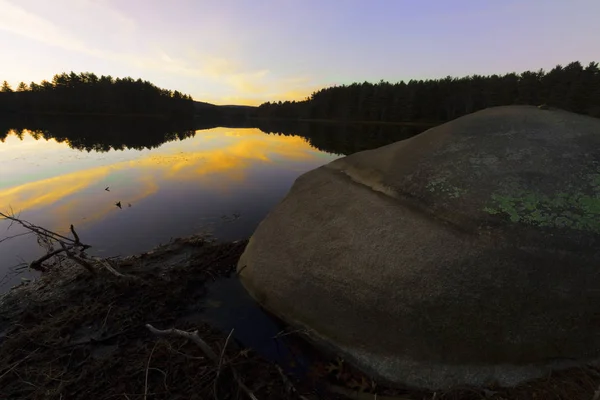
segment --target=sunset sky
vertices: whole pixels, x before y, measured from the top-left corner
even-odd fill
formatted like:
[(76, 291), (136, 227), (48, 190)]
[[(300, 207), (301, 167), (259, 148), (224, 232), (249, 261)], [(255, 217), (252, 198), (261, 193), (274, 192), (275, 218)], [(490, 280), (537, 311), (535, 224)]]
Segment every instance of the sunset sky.
[(0, 81), (7, 80), (14, 86), (20, 81), (40, 81), (62, 71), (89, 72), (146, 79), (161, 87), (188, 93), (197, 100), (225, 104), (259, 104), (264, 101), (302, 99), (320, 87), (357, 81), (402, 80), (510, 72), (551, 67), (577, 60), (586, 63), (600, 59), (600, 0), (594, 0), (207, 0), (0, 0)]

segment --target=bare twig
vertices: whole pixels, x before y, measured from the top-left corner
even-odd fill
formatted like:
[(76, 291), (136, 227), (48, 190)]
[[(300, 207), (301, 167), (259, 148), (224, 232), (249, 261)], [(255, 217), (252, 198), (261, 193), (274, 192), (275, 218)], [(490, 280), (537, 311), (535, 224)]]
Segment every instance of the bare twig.
[(20, 225), (29, 230), (41, 236), (50, 238), (56, 240), (61, 239), (67, 242), (75, 244), (74, 240), (65, 236), (59, 234), (38, 226), (14, 216), (8, 215), (4, 213), (0, 212), (0, 216)]
[[(75, 229), (73, 224), (70, 225), (70, 231), (73, 236), (73, 239), (38, 226), (14, 216), (11, 210), (11, 215), (0, 212), (0, 217), (10, 220), (11, 224), (16, 223), (28, 230), (27, 234), (34, 233), (38, 236), (38, 243), (43, 247), (47, 249), (47, 254), (33, 261), (29, 264), (29, 268), (43, 272), (47, 269), (43, 266), (44, 262), (64, 252), (68, 258), (84, 268), (94, 275), (96, 274), (96, 269), (93, 264), (99, 265), (103, 267), (112, 274), (121, 278), (130, 278), (132, 277), (119, 273), (113, 266), (109, 260), (96, 257), (90, 257), (85, 254), (85, 251), (92, 246), (81, 243), (80, 238)], [(5, 240), (25, 234), (19, 234), (2, 240)], [(54, 243), (58, 244), (60, 248), (54, 249)]]
[[(173, 328), (164, 330), (160, 330), (154, 327), (150, 324), (146, 324), (146, 327), (154, 334), (161, 336), (167, 336), (167, 335), (183, 337), (196, 343), (200, 348), (215, 364), (219, 365), (219, 357), (205, 341), (200, 338), (197, 331), (189, 332)], [(230, 366), (234, 379), (241, 390), (245, 392), (248, 397), (252, 400), (258, 400), (253, 393), (242, 381), (236, 370), (231, 366)]]
[[(12, 207), (12, 206), (9, 205), (10, 213), (10, 215), (14, 217), (15, 215), (15, 213)], [(11, 221), (8, 227), (7, 226), (7, 231), (12, 227), (15, 222), (16, 221), (12, 220)], [(4, 215), (0, 215), (1, 216), (5, 217), (6, 218)]]
[(6, 237), (2, 239), (0, 239), (0, 243), (1, 243), (8, 240), (22, 236), (28, 235), (34, 233), (30, 231), (31, 232), (26, 232)]
[(159, 342), (156, 342), (152, 349), (148, 358), (147, 365), (146, 364), (145, 379), (144, 398), (144, 400), (147, 400), (148, 386), (148, 381), (149, 369), (151, 358), (156, 347), (158, 343)]
[(247, 268), (247, 265), (242, 266), (239, 270), (236, 271), (236, 275), (239, 276), (244, 269)]
[(150, 324), (146, 324), (147, 329), (149, 329), (153, 334), (161, 336), (180, 336), (192, 341), (198, 345), (203, 352), (205, 354), (216, 364), (218, 364), (219, 360), (218, 356), (206, 342), (198, 336), (198, 331), (189, 332), (173, 328), (164, 330), (160, 330), (154, 327)]
[(306, 397), (300, 394), (299, 393), (291, 381), (285, 374), (279, 365), (275, 365), (280, 375), (288, 393), (292, 392), (297, 394), (300, 399), (303, 400), (308, 400)]
[(16, 362), (7, 370), (1, 375), (0, 374), (0, 379), (1, 379), (6, 375), (13, 370), (19, 365), (23, 362), (24, 362), (26, 358), (25, 358)]
[(218, 380), (219, 380), (222, 364), (227, 345), (234, 330), (235, 329), (232, 329), (227, 337), (224, 345), (221, 351), (217, 367), (217, 370), (215, 379), (213, 383), (213, 390), (215, 398), (216, 399), (218, 400), (217, 391)]
[(100, 329), (101, 330), (105, 327), (109, 314), (112, 308), (113, 303), (109, 304), (108, 310), (103, 322), (103, 323)]
[(15, 368), (26, 360), (39, 350), (40, 349), (36, 349), (22, 359), (14, 363), (10, 368), (0, 375), (0, 379), (1, 379), (10, 372), (15, 369)]
[(271, 338), (276, 339), (277, 339), (282, 337), (298, 333), (304, 334), (308, 334), (311, 330), (307, 328), (301, 328), (303, 329), (298, 329), (285, 332), (287, 331), (285, 329), (279, 332), (274, 336)]
[(239, 387), (246, 393), (251, 400), (258, 400), (251, 390), (242, 382), (236, 370), (232, 368), (231, 370), (234, 378)]
[(160, 372), (163, 376), (163, 384), (166, 390), (168, 391), (167, 378), (167, 373), (164, 371), (158, 368), (154, 367), (148, 369)]
[(226, 339), (225, 343), (221, 352), (218, 364), (217, 374), (217, 378), (219, 377), (221, 366), (222, 368), (222, 363), (227, 345), (234, 331), (234, 329), (232, 329), (228, 335)]
[[(38, 242), (42, 247), (47, 249), (47, 254), (33, 261), (29, 264), (29, 268), (43, 272), (46, 268), (42, 264), (46, 261), (64, 252), (68, 258), (87, 269), (90, 273), (95, 274), (96, 272), (93, 266), (86, 260), (85, 251), (92, 246), (81, 243), (80, 238), (72, 224), (70, 226), (70, 231), (74, 238), (71, 238), (38, 226), (17, 217), (11, 209), (11, 214), (0, 212), (0, 218), (11, 220), (11, 225), (15, 223), (20, 225), (30, 232), (11, 236), (1, 241), (31, 233), (37, 234)], [(110, 272), (118, 276), (123, 277), (123, 275), (116, 271), (112, 266), (100, 259), (96, 258), (95, 261), (103, 266)], [(60, 248), (55, 249), (54, 243), (60, 244)]]

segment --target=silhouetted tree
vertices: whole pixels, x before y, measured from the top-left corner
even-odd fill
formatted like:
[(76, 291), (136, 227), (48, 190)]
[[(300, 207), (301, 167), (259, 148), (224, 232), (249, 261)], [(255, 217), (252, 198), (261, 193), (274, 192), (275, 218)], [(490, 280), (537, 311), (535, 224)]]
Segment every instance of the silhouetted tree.
[(11, 87), (7, 81), (5, 79), (5, 82), (4, 80), (0, 89), (0, 92), (9, 93), (13, 92), (12, 88)]

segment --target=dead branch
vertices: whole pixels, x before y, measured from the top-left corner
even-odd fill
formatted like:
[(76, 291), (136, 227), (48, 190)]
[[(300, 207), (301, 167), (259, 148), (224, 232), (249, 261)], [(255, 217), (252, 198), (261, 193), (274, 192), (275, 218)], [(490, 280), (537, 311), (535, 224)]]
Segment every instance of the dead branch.
[[(43, 247), (47, 248), (48, 253), (29, 264), (29, 268), (43, 272), (47, 270), (43, 265), (44, 262), (64, 252), (67, 258), (86, 269), (86, 270), (95, 276), (97, 272), (95, 265), (103, 268), (112, 274), (120, 278), (133, 278), (132, 276), (122, 274), (115, 269), (109, 260), (88, 255), (84, 252), (92, 246), (82, 243), (78, 234), (75, 229), (73, 224), (70, 225), (70, 231), (73, 238), (68, 237), (38, 226), (15, 216), (11, 209), (11, 214), (8, 214), (0, 212), (0, 218), (11, 220), (11, 225), (14, 223), (18, 224), (28, 230), (28, 232), (16, 235), (1, 240), (4, 241), (19, 236), (32, 233), (36, 234), (38, 238), (38, 243)], [(56, 242), (61, 247), (57, 249), (53, 248)]]
[[(183, 337), (197, 344), (206, 356), (210, 358), (217, 366), (220, 364), (220, 359), (212, 349), (204, 340), (200, 338), (197, 331), (189, 332), (173, 328), (164, 330), (160, 330), (154, 327), (150, 324), (146, 324), (146, 326), (153, 334), (161, 336), (176, 336)], [(231, 366), (230, 366), (234, 379), (241, 390), (245, 392), (248, 397), (252, 400), (258, 400), (251, 390), (244, 384), (236, 370)]]
[(66, 250), (62, 248), (50, 252), (36, 260), (32, 261), (29, 265), (29, 268), (40, 271), (45, 271), (45, 269), (41, 264), (45, 261), (51, 258), (56, 255), (57, 255), (61, 253)]
[(189, 332), (173, 328), (164, 330), (160, 330), (154, 327), (150, 324), (146, 324), (147, 329), (149, 329), (153, 334), (161, 336), (180, 336), (192, 341), (198, 345), (204, 354), (208, 356), (216, 364), (218, 364), (219, 360), (218, 356), (212, 349), (204, 340), (199, 337), (197, 331)]
[(79, 237), (76, 232), (72, 223), (70, 226), (70, 230), (72, 233), (74, 237), (76, 243), (79, 244), (81, 243)]
[(41, 236), (56, 240), (61, 239), (72, 244), (76, 244), (75, 240), (35, 225), (25, 220), (20, 219), (14, 216), (10, 215), (0, 212), (0, 217), (2, 217), (20, 225), (29, 230)]
[(87, 270), (93, 275), (97, 274), (96, 273), (96, 272), (92, 266), (86, 261), (74, 255), (70, 250), (64, 243), (59, 241), (59, 243), (62, 247), (63, 251), (66, 253), (68, 258), (71, 259), (77, 263), (82, 266)]
[(97, 257), (93, 256), (90, 256), (90, 258), (105, 267), (105, 269), (115, 276), (122, 278), (134, 278), (131, 276), (122, 274), (119, 272), (111, 265), (110, 260)]

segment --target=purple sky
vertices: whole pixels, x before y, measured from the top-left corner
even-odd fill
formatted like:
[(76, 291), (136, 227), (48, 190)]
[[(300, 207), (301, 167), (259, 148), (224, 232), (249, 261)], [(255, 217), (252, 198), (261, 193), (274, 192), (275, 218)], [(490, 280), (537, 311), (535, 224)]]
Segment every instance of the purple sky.
[(12, 84), (50, 79), (55, 73), (74, 70), (147, 79), (159, 86), (191, 94), (195, 99), (223, 104), (257, 104), (267, 100), (302, 99), (319, 87), (358, 81), (400, 80), (508, 72), (551, 67), (573, 61), (600, 61), (600, 0), (328, 0), (62, 0), (0, 0), (0, 80), (6, 79)]

